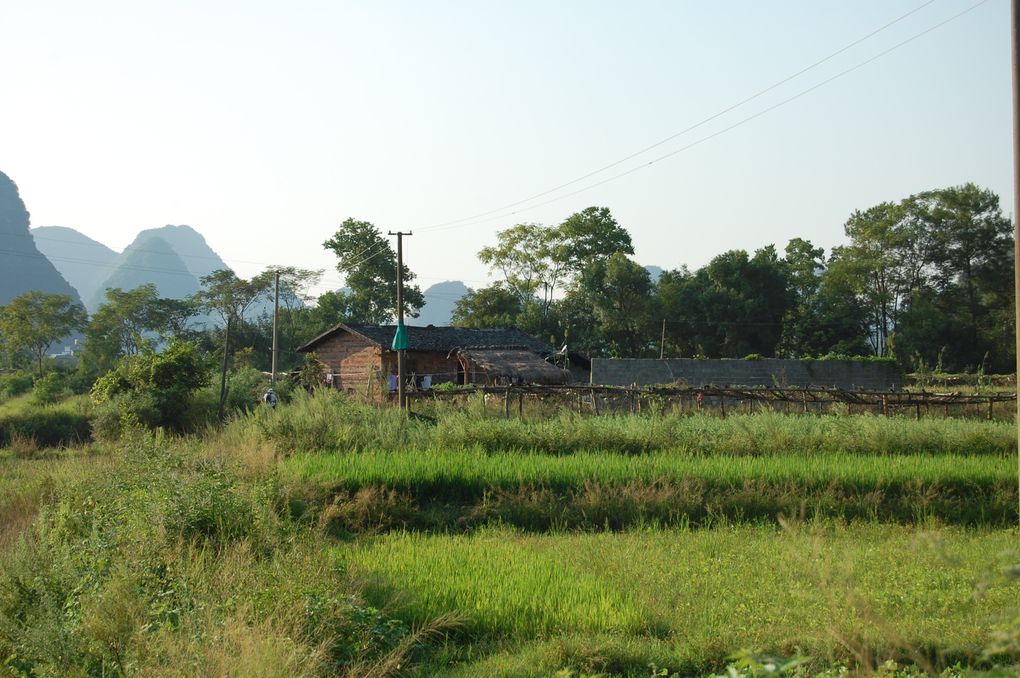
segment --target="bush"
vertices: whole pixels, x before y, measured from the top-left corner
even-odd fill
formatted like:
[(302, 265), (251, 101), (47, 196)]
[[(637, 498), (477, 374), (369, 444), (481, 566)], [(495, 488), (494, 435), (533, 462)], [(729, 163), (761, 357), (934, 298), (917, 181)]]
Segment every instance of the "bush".
[(29, 374), (21, 373), (16, 373), (0, 377), (0, 394), (4, 397), (14, 397), (26, 393), (32, 389), (33, 382), (32, 378)]
[(269, 377), (251, 367), (247, 367), (238, 370), (229, 376), (228, 383), (227, 408), (237, 411), (250, 412), (260, 403), (264, 394), (270, 383)]
[(57, 402), (67, 392), (61, 375), (55, 372), (49, 372), (35, 381), (32, 398), (35, 404), (42, 405), (48, 405)]
[(148, 349), (139, 355), (121, 357), (115, 368), (97, 380), (91, 391), (93, 400), (103, 412), (104, 422), (102, 428), (107, 432), (115, 414), (135, 416), (137, 423), (149, 427), (167, 427), (178, 430), (185, 429), (189, 420), (188, 411), (195, 391), (209, 382), (208, 366), (192, 343), (173, 340), (161, 354)]

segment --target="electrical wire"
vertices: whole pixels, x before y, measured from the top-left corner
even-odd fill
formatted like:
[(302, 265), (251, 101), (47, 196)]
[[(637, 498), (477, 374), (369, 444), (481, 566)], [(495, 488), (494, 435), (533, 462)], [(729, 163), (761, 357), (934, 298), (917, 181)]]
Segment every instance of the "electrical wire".
[(506, 213), (472, 222), (466, 223), (449, 222), (445, 225), (419, 228), (423, 231), (439, 231), (475, 225), (499, 219), (503, 219), (574, 196), (632, 174), (664, 160), (689, 150), (703, 143), (744, 125), (800, 98), (871, 63), (978, 8), (990, 0), (980, 0), (974, 4), (960, 12), (882, 51), (877, 54), (811, 86), (779, 102), (759, 111), (713, 133), (700, 138), (682, 147), (599, 181), (563, 195)]
[(809, 65), (797, 71), (705, 118), (669, 136), (611, 163), (571, 180), (523, 199), (483, 212), (467, 217), (423, 227), (419, 230), (432, 230), (472, 220), (524, 204), (545, 196), (611, 169), (699, 128), (716, 119), (751, 102), (827, 62), (909, 17), (935, 2), (935, 0), (929, 0)]

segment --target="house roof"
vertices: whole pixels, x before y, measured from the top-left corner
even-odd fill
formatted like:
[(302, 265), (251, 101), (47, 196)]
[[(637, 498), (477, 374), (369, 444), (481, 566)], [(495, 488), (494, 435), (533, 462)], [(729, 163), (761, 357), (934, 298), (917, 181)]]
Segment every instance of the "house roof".
[[(517, 329), (473, 329), (442, 326), (418, 326), (406, 325), (409, 343), (409, 351), (449, 353), (457, 349), (474, 348), (501, 348), (514, 347), (544, 356), (554, 352), (550, 346)], [(354, 334), (369, 344), (389, 349), (396, 329), (396, 325), (348, 325), (341, 323), (298, 348), (297, 352), (308, 352), (332, 337), (345, 333)]]
[(476, 365), (486, 373), (492, 382), (500, 379), (537, 384), (560, 384), (567, 383), (571, 377), (570, 373), (547, 362), (530, 350), (523, 348), (477, 349), (458, 350), (458, 356)]

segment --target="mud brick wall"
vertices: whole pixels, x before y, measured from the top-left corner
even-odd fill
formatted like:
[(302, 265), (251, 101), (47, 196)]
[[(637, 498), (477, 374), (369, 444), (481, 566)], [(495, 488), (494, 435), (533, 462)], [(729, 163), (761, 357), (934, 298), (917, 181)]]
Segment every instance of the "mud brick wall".
[[(389, 373), (397, 373), (396, 353), (368, 343), (364, 339), (348, 334), (341, 334), (330, 338), (318, 346), (314, 352), (327, 374), (332, 374), (332, 388), (363, 394), (368, 394), (370, 378), (386, 380)], [(444, 353), (408, 351), (406, 362), (407, 373), (420, 377), (429, 374), (433, 375), (433, 384), (456, 381), (459, 362), (452, 356), (448, 358)], [(371, 390), (381, 388), (376, 383)]]
[(902, 376), (897, 366), (881, 362), (844, 360), (798, 360), (776, 359), (746, 360), (726, 359), (714, 360), (674, 359), (665, 360), (645, 359), (592, 359), (591, 384), (625, 386), (635, 383), (641, 386), (676, 383), (692, 386), (805, 387), (838, 388), (846, 390), (871, 390), (875, 391), (898, 390), (902, 384)]

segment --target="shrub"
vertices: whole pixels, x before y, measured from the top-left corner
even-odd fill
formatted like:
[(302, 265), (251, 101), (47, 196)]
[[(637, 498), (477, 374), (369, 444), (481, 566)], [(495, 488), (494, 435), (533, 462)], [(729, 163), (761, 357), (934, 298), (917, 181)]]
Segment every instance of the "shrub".
[[(208, 366), (192, 343), (173, 340), (161, 354), (147, 349), (140, 354), (121, 358), (115, 368), (97, 380), (91, 391), (93, 401), (102, 408), (120, 396), (119, 404), (103, 414), (109, 419), (116, 412), (136, 416), (138, 423), (148, 427), (163, 426), (179, 430), (185, 428), (188, 421), (188, 411), (194, 392), (209, 382)], [(140, 399), (143, 405), (134, 405), (134, 399)]]
[(33, 401), (39, 405), (47, 405), (55, 403), (65, 394), (66, 390), (61, 375), (55, 372), (49, 372), (35, 381), (32, 396)]
[(26, 393), (32, 389), (33, 382), (32, 378), (29, 374), (21, 373), (16, 373), (0, 377), (0, 395), (7, 397), (14, 397)]

